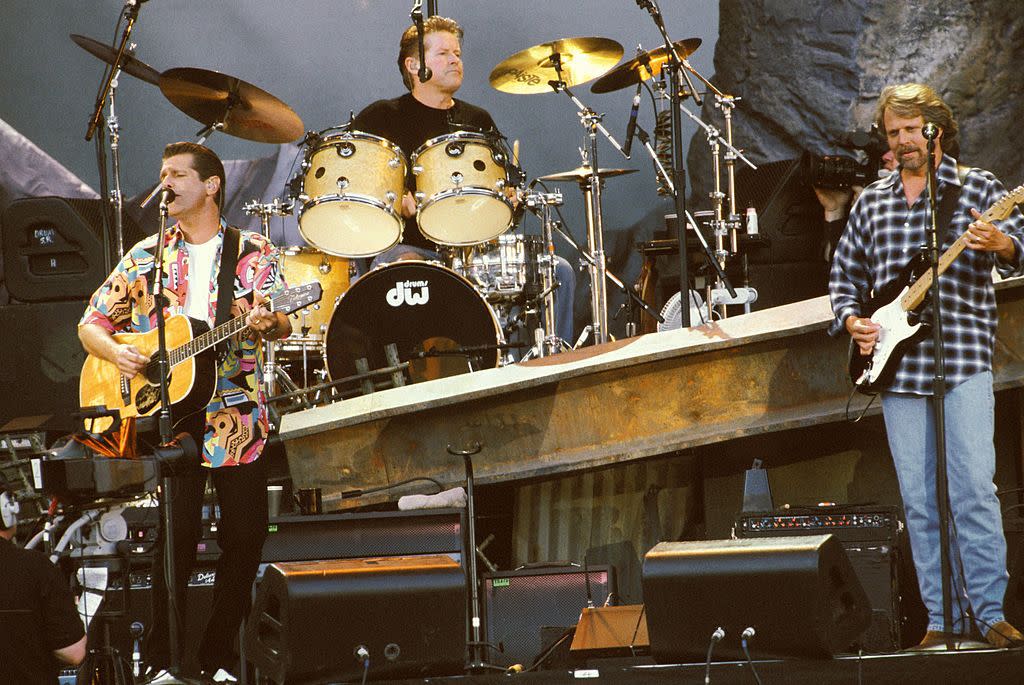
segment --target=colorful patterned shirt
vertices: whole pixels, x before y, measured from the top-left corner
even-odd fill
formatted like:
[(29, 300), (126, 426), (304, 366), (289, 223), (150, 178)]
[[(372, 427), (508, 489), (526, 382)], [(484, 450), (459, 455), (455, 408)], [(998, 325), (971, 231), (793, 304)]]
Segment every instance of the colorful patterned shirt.
[[(232, 466), (254, 462), (262, 452), (269, 427), (263, 384), (263, 358), (261, 342), (234, 335), (227, 343), (227, 353), (219, 356), (215, 395), (206, 409), (206, 427), (203, 442), (203, 463), (210, 467)], [(107, 279), (93, 295), (80, 324), (96, 324), (113, 333), (124, 332), (144, 333), (157, 329), (156, 312), (152, 292), (151, 275), (156, 266), (155, 249), (157, 240), (155, 235), (142, 240), (130, 249)], [(241, 231), (230, 317), (236, 317), (251, 309), (253, 289), (258, 290), (269, 298), (280, 293), (286, 286), (278, 265), (276, 247), (257, 232)], [(167, 231), (163, 288), (169, 304), (165, 309), (165, 316), (183, 314), (189, 280), (189, 258), (183, 233), (176, 224)], [(222, 219), (214, 270), (209, 280), (201, 285), (209, 289), (209, 323), (215, 319), (221, 255), (226, 224)]]
[[(862, 305), (895, 279), (926, 242), (930, 220), (927, 191), (921, 193), (912, 207), (908, 207), (900, 172), (895, 172), (867, 186), (855, 204), (836, 250), (830, 277), (830, 297), (835, 318), (828, 332), (836, 336), (846, 332), (845, 321), (850, 315), (869, 316), (872, 312), (862, 311)], [(1006, 264), (993, 253), (965, 249), (939, 278), (943, 320), (946, 387), (951, 388), (982, 371), (991, 370), (997, 320), (995, 294), (991, 272), (994, 265), (1002, 276), (1019, 275), (1024, 269), (1024, 215), (1015, 208), (1008, 218), (996, 224), (1015, 244), (1014, 262)], [(1005, 194), (1004, 186), (988, 171), (972, 168), (961, 185), (956, 160), (944, 154), (937, 169), (937, 205), (948, 188), (959, 184), (962, 190), (950, 225), (945, 232), (941, 251), (947, 250), (973, 220), (969, 210), (974, 208), (983, 213)], [(934, 343), (930, 334), (911, 343), (896, 367), (896, 376), (887, 391), (920, 395), (933, 395), (934, 367)], [(930, 304), (922, 311), (922, 321), (931, 321)]]

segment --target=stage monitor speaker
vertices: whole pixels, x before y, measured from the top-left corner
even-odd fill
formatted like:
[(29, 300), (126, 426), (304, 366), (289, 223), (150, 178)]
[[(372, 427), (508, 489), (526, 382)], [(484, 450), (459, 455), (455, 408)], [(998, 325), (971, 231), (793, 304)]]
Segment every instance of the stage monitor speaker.
[(71, 432), (81, 428), (81, 422), (75, 421), (70, 415), (79, 408), (79, 377), (85, 353), (77, 337), (77, 324), (84, 312), (87, 302), (80, 300), (63, 302), (43, 302), (0, 306), (0, 347), (2, 358), (0, 365), (0, 388), (4, 389), (0, 402), (0, 427), (10, 431), (27, 430), (47, 430)]
[(368, 679), (451, 675), (461, 673), (465, 667), (467, 598), (466, 577), (459, 563), (445, 555), (357, 559), (310, 562), (280, 562), (266, 568), (245, 631), (246, 658), (260, 668), (260, 674), (278, 684), (358, 679), (363, 676), (363, 662), (356, 654), (363, 647), (369, 658)]
[(712, 633), (722, 626), (726, 637), (715, 647), (716, 658), (743, 659), (740, 636), (747, 627), (754, 628), (755, 636), (747, 643), (754, 657), (827, 657), (845, 649), (871, 622), (870, 604), (840, 542), (830, 535), (660, 543), (644, 556), (643, 589), (652, 654), (661, 663), (677, 663), (688, 660), (704, 660)]
[[(581, 567), (547, 567), (483, 574), (483, 600), (487, 642), (501, 645), (503, 652), (490, 651), (489, 661), (499, 666), (523, 665), (528, 668), (550, 645), (544, 644), (541, 638), (542, 630), (547, 627), (568, 629), (576, 625), (584, 608), (588, 606), (587, 576)], [(590, 597), (594, 605), (602, 606), (615, 591), (614, 570), (608, 566), (592, 566), (588, 568)]]
[[(103, 206), (101, 200), (73, 199), (54, 197), (33, 197), (15, 200), (4, 213), (2, 222), (4, 270), (8, 290), (12, 298), (26, 302), (87, 299), (108, 274), (104, 257), (102, 218)], [(143, 236), (134, 223), (126, 220), (124, 227), (126, 248)]]
[(432, 510), (326, 514), (313, 516), (296, 515), (271, 518), (269, 525), (269, 533), (263, 548), (262, 558), (263, 562), (296, 561), (373, 557), (448, 554), (460, 559), (464, 549), (464, 509), (432, 509)]

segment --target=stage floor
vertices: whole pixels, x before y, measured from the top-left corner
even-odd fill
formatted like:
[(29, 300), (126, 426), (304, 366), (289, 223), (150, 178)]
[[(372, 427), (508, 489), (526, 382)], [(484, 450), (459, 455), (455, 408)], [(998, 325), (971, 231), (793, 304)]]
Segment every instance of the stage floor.
[[(754, 666), (762, 683), (806, 684), (810, 685), (876, 683), (926, 683), (930, 685), (976, 683), (1024, 683), (1024, 649), (1005, 650), (989, 649), (985, 650), (954, 652), (901, 653), (888, 655), (846, 656), (825, 660), (754, 660)], [(589, 669), (539, 671), (514, 674), (466, 675), (382, 681), (374, 682), (401, 685), (421, 683), (472, 685), (491, 685), (517, 683), (522, 685), (575, 683), (584, 680), (598, 680), (604, 683), (642, 684), (651, 683), (705, 683), (705, 664), (655, 665), (625, 665), (622, 660), (589, 663)], [(714, 684), (748, 684), (757, 682), (747, 662), (714, 662), (710, 670), (710, 682)], [(372, 665), (369, 680), (373, 682)]]

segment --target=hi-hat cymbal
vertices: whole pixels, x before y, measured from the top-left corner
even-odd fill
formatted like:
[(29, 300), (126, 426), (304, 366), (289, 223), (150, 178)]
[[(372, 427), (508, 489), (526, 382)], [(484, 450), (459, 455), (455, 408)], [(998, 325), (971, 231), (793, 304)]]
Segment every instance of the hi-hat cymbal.
[[(538, 180), (545, 181), (574, 181), (579, 182), (584, 181), (590, 178), (592, 174), (592, 168), (589, 166), (580, 166), (573, 170), (541, 176)], [(637, 169), (615, 168), (599, 168), (597, 173), (599, 177), (603, 178), (635, 173)]]
[(560, 66), (561, 80), (569, 87), (584, 83), (602, 74), (620, 60), (623, 54), (623, 46), (614, 40), (598, 37), (579, 37), (562, 39), (536, 45), (516, 53), (499, 63), (492, 71), (489, 77), (490, 85), (500, 91), (516, 94), (533, 94), (553, 91), (548, 81), (559, 80), (559, 72), (556, 68), (556, 63)]
[[(618, 66), (597, 80), (591, 87), (592, 93), (605, 93), (635, 85), (642, 81), (659, 75), (664, 64), (669, 61), (669, 54), (663, 46), (646, 53), (650, 64), (650, 71), (638, 56)], [(674, 45), (681, 59), (685, 59), (696, 51), (702, 42), (700, 38), (689, 38), (677, 41)]]
[[(117, 49), (88, 37), (80, 34), (70, 34), (71, 40), (89, 53), (110, 65), (114, 65), (118, 53)], [(154, 85), (159, 85), (160, 74), (152, 67), (131, 55), (127, 53), (122, 61), (121, 70), (126, 73)]]
[(161, 91), (170, 102), (187, 115), (208, 126), (223, 123), (222, 131), (230, 135), (253, 141), (279, 144), (294, 141), (304, 134), (303, 122), (290, 107), (272, 95), (249, 83), (219, 72), (194, 68), (174, 68), (160, 74), (159, 83)]

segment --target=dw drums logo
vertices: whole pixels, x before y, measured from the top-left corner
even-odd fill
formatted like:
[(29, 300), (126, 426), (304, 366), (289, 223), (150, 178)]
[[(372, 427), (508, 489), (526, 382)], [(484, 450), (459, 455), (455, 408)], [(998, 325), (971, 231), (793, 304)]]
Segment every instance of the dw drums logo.
[(407, 281), (396, 282), (395, 287), (389, 290), (386, 294), (386, 300), (389, 305), (393, 307), (398, 307), (404, 304), (413, 305), (417, 305), (426, 304), (429, 300), (429, 281)]

